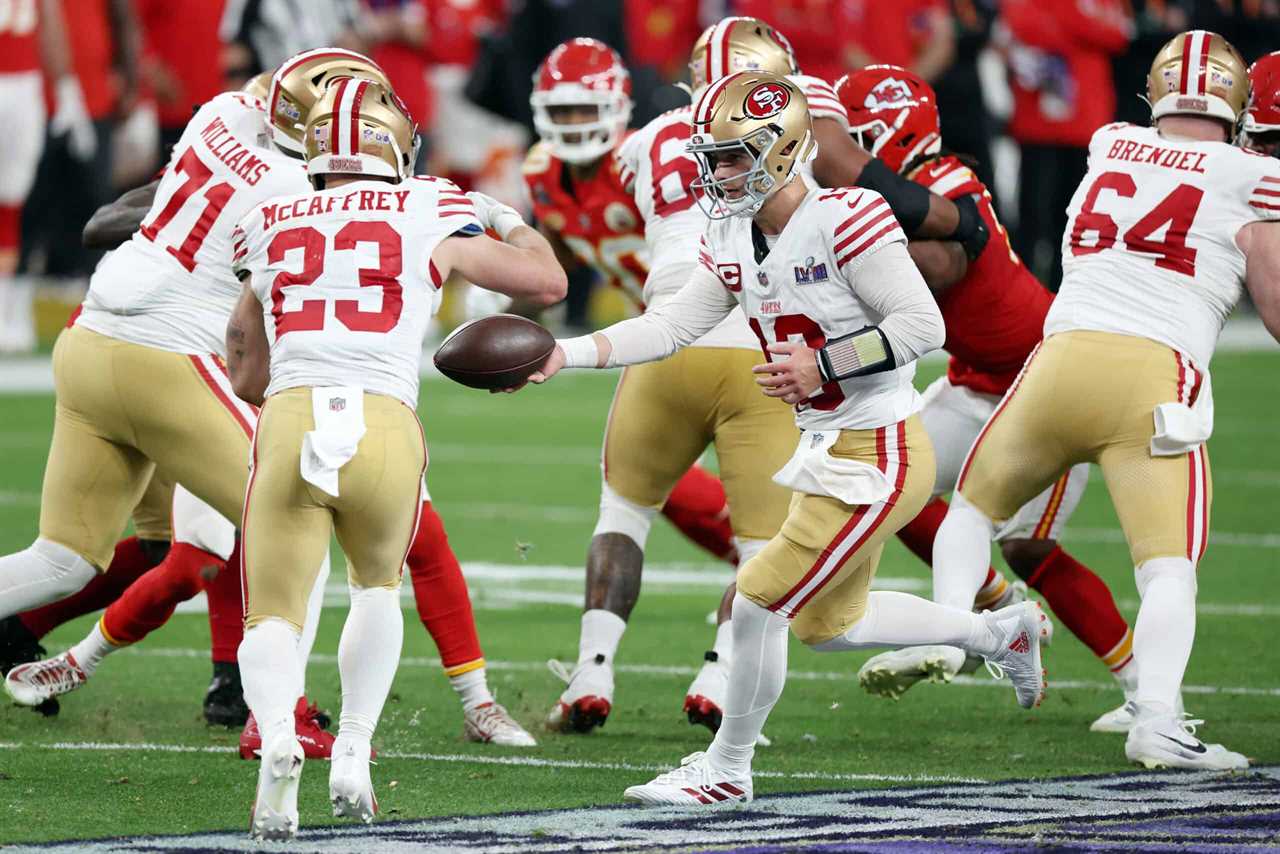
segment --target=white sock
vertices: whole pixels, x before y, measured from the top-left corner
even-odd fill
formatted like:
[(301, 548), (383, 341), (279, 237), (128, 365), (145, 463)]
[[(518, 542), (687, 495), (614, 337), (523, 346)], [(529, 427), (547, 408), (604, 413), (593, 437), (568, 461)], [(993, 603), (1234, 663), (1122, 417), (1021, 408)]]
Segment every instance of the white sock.
[(758, 554), (768, 543), (769, 539), (761, 539), (743, 538), (734, 536), (734, 541), (739, 557), (739, 567), (744, 566), (747, 562)]
[(1129, 659), (1120, 670), (1113, 671), (1113, 674), (1128, 698), (1129, 695), (1136, 692), (1138, 685), (1138, 670), (1135, 657), (1131, 655)]
[(1186, 558), (1156, 558), (1143, 563), (1135, 572), (1141, 602), (1134, 625), (1133, 651), (1138, 680), (1136, 701), (1142, 706), (1163, 706), (1170, 712), (1177, 708), (1181, 684), (1193, 645), (1196, 623), (1196, 578), (1194, 565)]
[(470, 711), (479, 706), (495, 701), (487, 685), (486, 668), (480, 667), (455, 676), (449, 677), (450, 684), (461, 699), (464, 711)]
[(972, 609), (976, 593), (983, 586), (991, 558), (991, 544), (995, 529), (993, 522), (958, 493), (954, 493), (947, 514), (937, 532), (932, 555), (933, 571), (933, 601), (966, 610)]
[(730, 670), (728, 692), (721, 726), (708, 750), (710, 763), (721, 770), (748, 774), (757, 739), (771, 710), (781, 695), (786, 677), (789, 620), (758, 605), (736, 593), (733, 604), (733, 632), (734, 656)]
[(22, 551), (0, 557), (0, 619), (61, 600), (78, 592), (98, 574), (95, 568), (76, 553), (65, 547), (39, 537), (32, 545)]
[(340, 638), (338, 654), (342, 696), (339, 735), (360, 744), (370, 742), (394, 679), (400, 656), (403, 638), (403, 617), (400, 605), (400, 590), (382, 587), (362, 588), (350, 584), (351, 607)]
[(603, 655), (607, 663), (612, 666), (618, 646), (626, 628), (626, 622), (616, 614), (603, 609), (592, 609), (584, 612), (582, 616), (578, 663), (593, 659), (598, 655)]
[(237, 654), (245, 701), (254, 715), (265, 745), (288, 733), (295, 732), (294, 709), (302, 694), (303, 676), (296, 650), (299, 633), (287, 622), (275, 618), (266, 620), (246, 630)]
[(998, 642), (982, 617), (968, 609), (954, 608), (904, 593), (889, 591), (874, 591), (869, 594), (866, 611), (861, 619), (842, 635), (810, 648), (823, 652), (847, 651), (877, 647), (897, 647), (927, 645), (943, 645), (960, 647), (978, 654), (992, 654)]
[(329, 554), (326, 552), (319, 569), (315, 584), (309, 596), (306, 615), (298, 644), (298, 655), (303, 678), (303, 685), (299, 695), (305, 695), (305, 675), (308, 662), (316, 638), (323, 605), (325, 590), (331, 567)]
[(712, 651), (716, 653), (718, 663), (729, 667), (733, 657), (733, 620), (731, 619), (717, 626)]
[(71, 648), (69, 652), (88, 678), (92, 675), (105, 656), (123, 647), (117, 646), (109, 642), (101, 631), (101, 621), (95, 623), (92, 629), (85, 638)]

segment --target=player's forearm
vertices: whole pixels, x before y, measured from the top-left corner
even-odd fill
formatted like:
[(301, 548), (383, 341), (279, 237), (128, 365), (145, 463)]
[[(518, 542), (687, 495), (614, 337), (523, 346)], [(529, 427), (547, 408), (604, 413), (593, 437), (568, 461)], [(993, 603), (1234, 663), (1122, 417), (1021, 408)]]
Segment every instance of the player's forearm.
[(949, 12), (937, 10), (929, 15), (928, 25), (930, 33), (927, 43), (916, 59), (913, 70), (921, 77), (932, 83), (954, 62), (956, 49), (954, 32)]
[(129, 191), (113, 202), (98, 208), (82, 230), (82, 242), (86, 247), (96, 249), (114, 249), (127, 241), (140, 226), (152, 204), (158, 184), (158, 180), (145, 186)]
[(1246, 257), (1246, 287), (1257, 312), (1266, 329), (1276, 340), (1280, 342), (1280, 223), (1256, 222), (1245, 227), (1237, 240)]
[(943, 295), (954, 285), (963, 279), (968, 269), (968, 260), (960, 244), (949, 241), (923, 240), (912, 240), (908, 246), (908, 252), (931, 292), (937, 297)]
[(269, 381), (269, 344), (267, 340), (261, 308), (248, 283), (249, 279), (246, 275), (239, 299), (228, 320), (225, 336), (227, 359), (227, 370), (233, 390), (238, 397), (254, 405), (262, 404)]
[(55, 0), (41, 0), (38, 39), (43, 67), (48, 81), (55, 81), (72, 72), (71, 57), (62, 11), (62, 4)]
[(503, 241), (522, 254), (524, 262), (517, 271), (521, 293), (510, 292), (510, 296), (541, 306), (550, 306), (564, 299), (567, 289), (567, 279), (564, 269), (560, 264), (550, 243), (536, 230), (528, 226), (519, 226), (511, 231)]
[(878, 327), (892, 351), (895, 365), (906, 364), (943, 345), (945, 338), (945, 326), (938, 307), (920, 273), (903, 245), (899, 243), (886, 246), (867, 259), (859, 271), (856, 286), (859, 297), (883, 317)]

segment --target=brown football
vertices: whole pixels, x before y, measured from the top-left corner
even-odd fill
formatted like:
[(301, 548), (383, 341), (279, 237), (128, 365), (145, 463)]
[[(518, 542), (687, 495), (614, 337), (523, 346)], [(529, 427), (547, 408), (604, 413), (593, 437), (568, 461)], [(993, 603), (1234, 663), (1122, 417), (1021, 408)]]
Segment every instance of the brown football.
[(473, 320), (459, 326), (444, 340), (434, 356), (434, 363), (441, 373), (458, 383), (477, 389), (501, 389), (519, 386), (547, 360), (556, 345), (552, 334), (536, 322), (511, 314), (497, 314)]

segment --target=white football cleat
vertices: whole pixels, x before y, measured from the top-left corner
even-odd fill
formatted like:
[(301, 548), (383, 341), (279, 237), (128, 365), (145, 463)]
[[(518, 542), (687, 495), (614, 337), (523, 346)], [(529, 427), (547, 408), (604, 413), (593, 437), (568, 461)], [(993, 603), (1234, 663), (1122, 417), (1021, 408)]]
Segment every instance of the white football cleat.
[(517, 723), (510, 715), (504, 707), (494, 702), (489, 702), (464, 711), (464, 738), (469, 741), (516, 747), (535, 747), (537, 743), (533, 736)]
[(704, 724), (713, 734), (719, 730), (723, 715), (723, 710), (728, 691), (729, 669), (727, 663), (719, 661), (715, 652), (708, 652), (703, 665), (688, 689), (684, 701), (683, 710), (692, 725)]
[(263, 747), (259, 770), (258, 786), (251, 818), (250, 834), (252, 839), (272, 841), (287, 841), (295, 838), (298, 828), (297, 797), (301, 772), (305, 757), (303, 750), (293, 733), (289, 732)]
[(71, 653), (67, 651), (50, 659), (19, 664), (10, 669), (5, 679), (5, 689), (17, 704), (25, 706), (37, 706), (50, 699), (70, 692), (84, 685), (88, 678)]
[(950, 683), (965, 665), (966, 653), (958, 647), (936, 645), (909, 647), (879, 654), (866, 661), (858, 673), (859, 683), (868, 693), (896, 700), (918, 682)]
[(675, 806), (697, 808), (730, 807), (749, 803), (752, 799), (752, 781), (749, 774), (744, 776), (722, 772), (711, 767), (706, 753), (698, 752), (683, 758), (678, 768), (661, 774), (648, 783), (626, 788), (624, 798), (649, 806)]
[[(1138, 717), (1138, 706), (1133, 697), (1137, 694), (1135, 690), (1125, 692), (1126, 699), (1123, 705), (1102, 715), (1091, 724), (1090, 731), (1104, 733), (1128, 733), (1132, 728)], [(1174, 715), (1181, 718), (1185, 716), (1182, 698), (1180, 693)]]
[(1048, 647), (1052, 642), (1055, 627), (1053, 622), (1039, 602), (1030, 598), (1027, 584), (1022, 580), (1011, 583), (1012, 595), (1007, 605), (1019, 604), (1026, 601), (1031, 601), (1040, 611), (1040, 627), (1041, 647)]
[(1220, 771), (1242, 771), (1249, 767), (1249, 760), (1243, 755), (1229, 750), (1220, 744), (1206, 744), (1195, 735), (1196, 728), (1205, 722), (1170, 713), (1146, 713), (1140, 706), (1137, 720), (1129, 731), (1125, 746), (1125, 754), (1128, 759), (1147, 768), (1179, 768)]
[(1040, 652), (1040, 619), (1042, 612), (1034, 602), (1025, 602), (981, 615), (998, 641), (996, 651), (986, 657), (987, 667), (992, 676), (998, 679), (1008, 676), (1014, 687), (1018, 702), (1023, 708), (1031, 708), (1042, 703), (1045, 691), (1045, 681)]
[(567, 687), (548, 714), (546, 724), (549, 729), (567, 732), (574, 731), (584, 733), (598, 726), (603, 726), (611, 710), (614, 687), (613, 671), (603, 655), (598, 655), (593, 659), (581, 662), (570, 673), (563, 663), (555, 660), (548, 661), (548, 668), (558, 677), (567, 683)]
[(329, 782), (329, 792), (334, 816), (355, 819), (367, 824), (371, 823), (378, 811), (377, 801), (373, 791), (370, 772), (370, 756), (368, 750), (359, 750), (353, 742), (340, 738), (333, 745)]

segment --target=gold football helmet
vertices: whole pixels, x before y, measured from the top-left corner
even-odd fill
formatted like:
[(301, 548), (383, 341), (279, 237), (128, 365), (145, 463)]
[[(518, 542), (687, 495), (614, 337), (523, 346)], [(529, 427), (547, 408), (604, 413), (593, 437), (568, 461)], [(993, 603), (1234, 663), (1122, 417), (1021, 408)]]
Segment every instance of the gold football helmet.
[(694, 44), (689, 64), (693, 97), (695, 103), (705, 87), (730, 74), (741, 71), (767, 71), (782, 77), (799, 72), (793, 49), (785, 37), (764, 21), (750, 17), (728, 17), (706, 29)]
[(1151, 66), (1147, 83), (1147, 96), (1152, 108), (1152, 120), (1171, 115), (1188, 115), (1220, 119), (1231, 126), (1229, 138), (1234, 139), (1248, 103), (1249, 81), (1245, 62), (1239, 52), (1221, 35), (1203, 30), (1192, 30), (1178, 35), (1167, 42), (1157, 54)]
[(242, 86), (241, 91), (261, 100), (265, 103), (268, 98), (273, 72), (262, 72), (252, 77)]
[[(780, 74), (750, 71), (732, 74), (707, 87), (693, 108), (692, 133), (687, 149), (698, 162), (700, 177), (691, 186), (700, 192), (697, 200), (709, 218), (720, 219), (735, 216), (753, 216), (771, 195), (794, 178), (801, 164), (816, 154), (807, 100), (800, 88)], [(744, 153), (753, 161), (750, 168), (725, 179), (715, 178), (716, 163), (727, 155)]]
[(329, 86), (307, 116), (305, 128), (307, 170), (314, 186), (320, 187), (323, 176), (335, 174), (392, 178), (397, 183), (411, 176), (417, 152), (416, 127), (389, 89), (379, 81), (357, 77), (342, 77)]
[(325, 92), (328, 85), (342, 78), (362, 77), (376, 81), (393, 99), (398, 101), (390, 82), (381, 68), (371, 59), (357, 52), (334, 48), (320, 48), (299, 53), (282, 63), (272, 77), (267, 100), (267, 119), (272, 140), (281, 148), (298, 156), (304, 156), (304, 127), (309, 113)]

